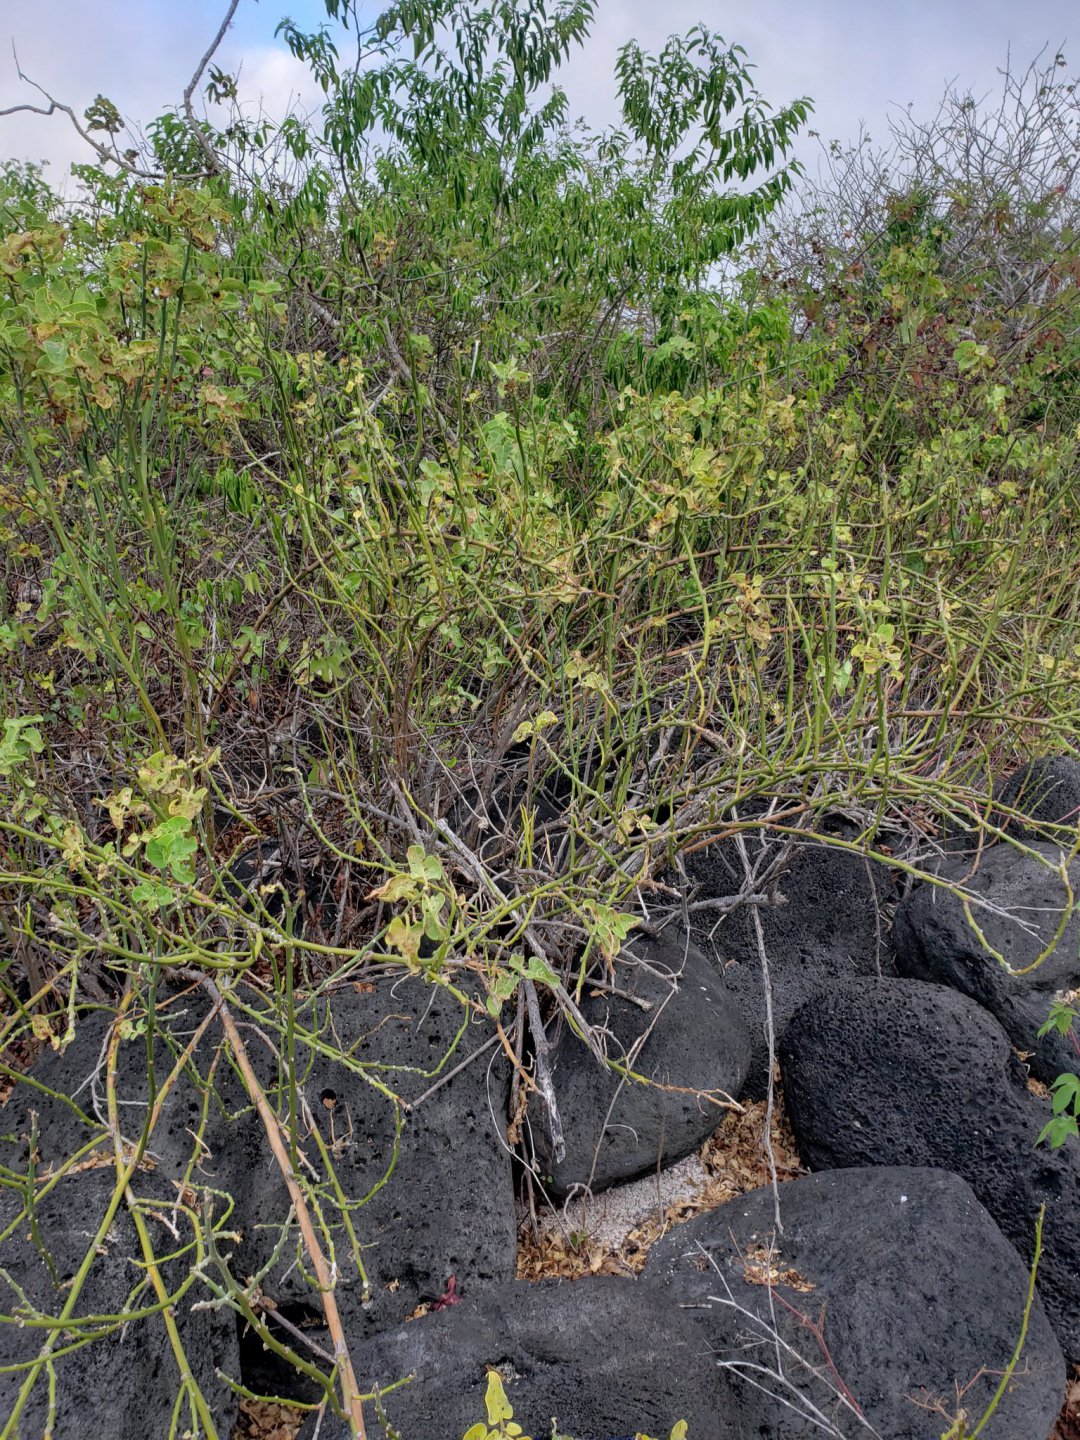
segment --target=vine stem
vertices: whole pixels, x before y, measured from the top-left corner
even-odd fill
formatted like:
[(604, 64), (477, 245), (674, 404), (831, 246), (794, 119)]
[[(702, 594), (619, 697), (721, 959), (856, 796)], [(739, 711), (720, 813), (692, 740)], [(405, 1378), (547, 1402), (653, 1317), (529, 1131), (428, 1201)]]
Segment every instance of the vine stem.
[(284, 1178), (300, 1227), (304, 1243), (319, 1285), (323, 1310), (331, 1337), (341, 1386), (343, 1408), (347, 1415), (354, 1440), (367, 1440), (360, 1391), (356, 1380), (334, 1292), (334, 1279), (317, 1237), (305, 1196), (291, 1165), (281, 1123), (268, 1101), (254, 1070), (228, 1005), (212, 980), (205, 976), (200, 983), (216, 1005), (231, 1050), (244, 1079), (246, 1089), (257, 1110), (276, 1161)]

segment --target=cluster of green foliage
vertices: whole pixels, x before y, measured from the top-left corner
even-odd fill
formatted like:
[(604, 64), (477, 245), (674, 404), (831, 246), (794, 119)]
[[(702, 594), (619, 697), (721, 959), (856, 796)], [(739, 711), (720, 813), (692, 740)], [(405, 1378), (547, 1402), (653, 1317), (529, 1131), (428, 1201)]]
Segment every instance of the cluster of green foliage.
[[(612, 963), (642, 907), (673, 903), (667, 878), (681, 853), (741, 827), (793, 836), (840, 808), (863, 830), (851, 845), (915, 876), (941, 830), (963, 824), (1004, 839), (991, 777), (1031, 752), (1076, 751), (1080, 733), (1079, 238), (1070, 221), (1075, 173), (1035, 212), (1000, 176), (991, 197), (879, 181), (843, 236), (815, 236), (808, 263), (796, 263), (804, 229), (780, 207), (798, 176), (788, 156), (809, 104), (766, 105), (741, 51), (700, 26), (653, 56), (627, 44), (616, 65), (623, 123), (602, 134), (571, 126), (554, 75), (593, 17), (590, 1), (398, 0), (340, 57), (331, 30), (281, 29), (327, 96), (322, 116), (273, 126), (236, 112), (223, 128), (170, 111), (150, 127), (144, 152), (122, 152), (105, 109), (86, 118), (101, 145), (65, 200), (30, 166), (0, 171), (0, 682), (6, 718), (0, 744), (1, 1045), (30, 1036), (62, 1046), (87, 981), (146, 996), (169, 970), (236, 978), (269, 957), (289, 1038), (292, 977), (326, 988), (370, 960), (423, 972), (479, 1020), (521, 1025), (535, 991), (570, 1015), (591, 962)], [(337, 922), (278, 916), (228, 885), (228, 862), (266, 829), (240, 781), (271, 754), (280, 780), (276, 826), (305, 836), (340, 882)], [(358, 27), (352, 5), (326, 0), (327, 19)], [(1080, 848), (1076, 827), (1049, 831), (1070, 859)], [(1004, 261), (1031, 280), (1000, 298)], [(215, 96), (236, 94), (229, 77), (212, 71)]]

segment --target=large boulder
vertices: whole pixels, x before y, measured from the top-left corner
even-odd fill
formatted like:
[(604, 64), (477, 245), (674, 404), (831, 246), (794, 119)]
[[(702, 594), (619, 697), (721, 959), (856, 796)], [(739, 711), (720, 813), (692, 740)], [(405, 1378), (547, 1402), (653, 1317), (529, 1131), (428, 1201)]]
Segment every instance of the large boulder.
[[(1031, 843), (1028, 854), (1005, 843), (990, 847), (973, 860), (951, 859), (942, 864), (939, 878), (964, 890), (967, 901), (954, 889), (923, 882), (901, 903), (894, 918), (893, 937), (897, 967), (902, 975), (949, 985), (976, 1000), (998, 1019), (1015, 1047), (1027, 1055), (1033, 1074), (1048, 1084), (1066, 1069), (1080, 1074), (1080, 1052), (1072, 1039), (1055, 1031), (1039, 1037), (1055, 996), (1067, 996), (1080, 989), (1080, 912), (1069, 914), (1072, 902), (1060, 873), (1061, 850), (1047, 843)], [(1080, 861), (1075, 861), (1067, 872), (1073, 893), (1080, 893)]]
[[(644, 1274), (698, 1319), (717, 1358), (730, 1375), (748, 1431), (760, 1440), (816, 1440), (823, 1432), (822, 1419), (843, 1436), (863, 1433), (854, 1406), (874, 1432), (891, 1440), (925, 1440), (944, 1431), (961, 1403), (972, 1425), (987, 1407), (1020, 1333), (1029, 1279), (1023, 1264), (963, 1179), (944, 1170), (892, 1167), (824, 1172), (786, 1183), (779, 1192), (783, 1234), (776, 1233), (772, 1188), (754, 1191), (672, 1230), (653, 1247)], [(1040, 1301), (1035, 1302), (1022, 1361), (983, 1435), (989, 1440), (1045, 1440), (1060, 1408), (1065, 1378), (1064, 1360)]]
[(1080, 824), (1080, 760), (1066, 756), (1054, 756), (1037, 759), (1021, 767), (1005, 782), (996, 798), (1000, 805), (1028, 817), (1033, 825), (1010, 819), (1008, 827), (1025, 838), (1030, 838), (1043, 826), (1061, 826), (1074, 832)]
[[(352, 1359), (360, 1383), (367, 1389), (388, 1386), (411, 1374), (413, 1380), (383, 1398), (387, 1421), (407, 1440), (458, 1440), (484, 1417), (488, 1369), (498, 1369), (517, 1424), (537, 1440), (550, 1436), (554, 1417), (560, 1433), (582, 1440), (607, 1440), (643, 1433), (665, 1438), (678, 1420), (686, 1420), (690, 1440), (748, 1440), (755, 1433), (742, 1423), (726, 1377), (718, 1368), (694, 1321), (655, 1289), (629, 1280), (597, 1278), (572, 1282), (516, 1282), (377, 1337), (357, 1347)], [(319, 1431), (320, 1440), (345, 1440), (346, 1429), (326, 1416)], [(313, 1438), (318, 1422), (313, 1415), (303, 1425), (297, 1440)], [(368, 1433), (380, 1431), (373, 1418)]]
[[(296, 1082), (292, 1096), (283, 1060), (288, 1043), (275, 998), (253, 985), (240, 984), (228, 998), (269, 1104), (286, 1120), (295, 1105), (300, 1163), (312, 1184), (326, 1247), (337, 1268), (336, 1298), (351, 1343), (397, 1323), (450, 1291), (461, 1295), (512, 1278), (517, 1248), (511, 1154), (502, 1129), (508, 1094), (508, 1065), (492, 1047), (482, 1050), (487, 1032), (449, 991), (420, 977), (389, 976), (342, 985), (329, 994), (298, 1001), (293, 1028)], [(322, 1309), (286, 1186), (259, 1117), (229, 1056), (219, 1021), (209, 1022), (163, 1104), (147, 1149), (147, 1162), (171, 1203), (179, 1185), (201, 1205), (204, 1193), (224, 1234), (216, 1250), (240, 1286), (258, 1276), (259, 1292), (284, 1320), (323, 1342)], [(61, 1164), (93, 1142), (107, 1159), (102, 1054), (112, 1015), (103, 1009), (80, 1017), (74, 1041), (62, 1055), (47, 1051), (10, 1098), (0, 1136), (0, 1162), (26, 1172), (33, 1125), (38, 1169)], [(208, 1016), (204, 994), (163, 990), (151, 1028), (157, 1088)], [(243, 1328), (240, 1352), (226, 1372), (258, 1391), (310, 1399), (313, 1385)], [(117, 1073), (119, 1111), (126, 1136), (139, 1137), (148, 1103), (147, 1037), (141, 1017), (134, 1017), (134, 1034), (119, 1045)], [(296, 1349), (295, 1336), (272, 1312), (267, 1323), (283, 1343)], [(225, 1310), (217, 1314), (236, 1344), (235, 1318)], [(132, 1363), (129, 1380), (136, 1394), (141, 1383), (139, 1365)], [(209, 1298), (200, 1280), (189, 1299)]]
[[(236, 1392), (219, 1377), (242, 1381), (235, 1315), (227, 1309), (201, 1309), (199, 1303), (214, 1299), (204, 1273), (197, 1273), (196, 1220), (203, 1252), (209, 1224), (218, 1230), (217, 1247), (228, 1252), (232, 1230), (222, 1197), (203, 1210), (203, 1184), (212, 1184), (198, 1162), (220, 1147), (212, 1114), (204, 1115), (204, 1088), (221, 1033), (213, 1028), (161, 1100), (161, 1089), (208, 1008), (203, 998), (167, 992), (163, 985), (156, 1022), (133, 1010), (127, 1037), (118, 1044), (115, 1089), (122, 1133), (130, 1144), (143, 1136), (148, 1100), (148, 1051), (152, 1051), (160, 1116), (145, 1144), (144, 1156), (89, 1267), (74, 1314), (112, 1316), (153, 1308), (158, 1298), (145, 1282), (144, 1253), (129, 1211), (133, 1201), (140, 1209), (162, 1276), (186, 1359), (221, 1434), (230, 1434), (236, 1417)], [(9, 1176), (36, 1175), (29, 1187), (0, 1188), (0, 1312), (18, 1316), (26, 1302), (45, 1315), (58, 1315), (69, 1296), (66, 1286), (84, 1261), (115, 1189), (114, 1147), (109, 1133), (105, 1063), (114, 1011), (94, 1007), (76, 1009), (74, 1035), (63, 1048), (46, 1048), (27, 1073), (18, 1075), (0, 1113), (0, 1164)], [(167, 1436), (181, 1377), (161, 1316), (151, 1313), (105, 1329), (100, 1337), (56, 1361), (57, 1435), (97, 1440), (106, 1415), (109, 1433), (119, 1437)], [(46, 1329), (3, 1325), (3, 1359), (29, 1359), (40, 1351)], [(22, 1437), (44, 1433), (49, 1404), (49, 1372), (42, 1372), (23, 1411)], [(23, 1374), (0, 1374), (0, 1413), (9, 1414)], [(184, 1399), (182, 1430), (205, 1434)], [(28, 1193), (36, 1196), (32, 1214), (23, 1206)], [(58, 1348), (82, 1335), (72, 1330)]]
[[(850, 977), (879, 975), (892, 969), (882, 908), (895, 894), (891, 872), (882, 863), (829, 844), (827, 837), (795, 844), (776, 888), (782, 904), (759, 908), (769, 966), (774, 1026), (779, 1036), (792, 1013), (819, 985)], [(768, 1084), (768, 1053), (765, 988), (752, 915), (745, 906), (723, 915), (707, 908), (693, 912), (694, 936), (701, 948), (719, 960), (727, 989), (750, 1027), (753, 1051), (745, 1092), (752, 1099), (764, 1098)], [(745, 881), (742, 862), (734, 841), (728, 837), (691, 854), (686, 860), (695, 903), (736, 896)], [(780, 851), (783, 840), (748, 837), (746, 841), (750, 862), (763, 870)], [(837, 839), (854, 840), (855, 830), (838, 818), (833, 826)]]
[(583, 1189), (595, 1192), (673, 1163), (697, 1148), (717, 1127), (724, 1113), (717, 1103), (740, 1095), (750, 1061), (750, 1035), (714, 967), (685, 936), (667, 932), (662, 939), (638, 938), (622, 951), (614, 973), (619, 994), (586, 989), (582, 1007), (585, 1020), (605, 1033), (610, 1060), (645, 1078), (646, 1084), (600, 1065), (576, 1035), (565, 1029), (552, 1057), (553, 1082), (565, 1139), (565, 1158), (556, 1163), (544, 1113), (540, 1109), (530, 1128), (534, 1153), (547, 1192), (558, 1200)]
[(999, 1024), (975, 1002), (946, 987), (899, 979), (879, 981), (851, 980), (822, 991), (795, 1013), (779, 1050), (785, 1097), (801, 1157), (812, 1169), (908, 1165), (950, 1169), (963, 1177), (1027, 1265), (1032, 1261), (1039, 1208), (1047, 1205), (1038, 1287), (1063, 1350), (1072, 1363), (1080, 1360), (1080, 1159), (1074, 1146), (1052, 1151), (1036, 1145), (1050, 1105), (1028, 1091), (1022, 1067)]
[[(298, 1007), (295, 1030), (305, 1124), (317, 1127), (339, 1186), (320, 1186), (322, 1216), (339, 1267), (336, 1296), (349, 1343), (400, 1324), (420, 1307), (436, 1304), (447, 1292), (463, 1296), (513, 1277), (516, 1252), (516, 1223), (510, 1151), (503, 1131), (509, 1091), (508, 1066), (498, 1050), (481, 1049), (489, 1034), (449, 991), (418, 976), (396, 976), (344, 986)], [(313, 1286), (287, 1189), (256, 1118), (250, 1115), (234, 1130), (228, 1155), (219, 1156), (219, 1166), (236, 1184), (241, 1238), (233, 1264), (241, 1276), (262, 1274), (261, 1286), (285, 1314), (318, 1337), (319, 1294)], [(268, 1093), (281, 1114), (289, 1113), (284, 1079), (267, 1074)], [(312, 1136), (301, 1148), (320, 1173), (327, 1169)]]
[[(103, 1433), (120, 1440), (168, 1437), (174, 1410), (180, 1417), (181, 1433), (206, 1437), (193, 1386), (222, 1436), (231, 1434), (237, 1416), (237, 1398), (218, 1373), (239, 1377), (236, 1324), (230, 1312), (193, 1309), (196, 1301), (210, 1298), (200, 1284), (187, 1288), (194, 1243), (193, 1229), (181, 1210), (176, 1216), (181, 1243), (191, 1248), (180, 1258), (162, 1258), (158, 1269), (169, 1297), (177, 1297), (172, 1316), (191, 1381), (185, 1385), (161, 1313), (142, 1314), (159, 1302), (145, 1281), (143, 1251), (124, 1201), (96, 1249), (93, 1240), (111, 1200), (116, 1177), (111, 1167), (66, 1176), (35, 1201), (33, 1219), (19, 1219), (21, 1199), (5, 1188), (0, 1199), (0, 1310), (17, 1322), (3, 1324), (3, 1363), (28, 1366), (53, 1339), (56, 1405), (52, 1428), (47, 1425), (52, 1377), (46, 1364), (34, 1378), (30, 1369), (0, 1372), (0, 1414), (7, 1420), (19, 1409), (18, 1435), (29, 1438), (51, 1433), (66, 1440), (99, 1440)], [(157, 1257), (170, 1257), (179, 1245), (163, 1223), (176, 1199), (151, 1177), (137, 1174), (132, 1186)], [(50, 1330), (41, 1322), (59, 1318), (70, 1296), (70, 1283), (93, 1248), (93, 1260), (66, 1328)], [(82, 1345), (77, 1342), (96, 1330), (96, 1338)], [(128, 1322), (126, 1312), (140, 1312)]]

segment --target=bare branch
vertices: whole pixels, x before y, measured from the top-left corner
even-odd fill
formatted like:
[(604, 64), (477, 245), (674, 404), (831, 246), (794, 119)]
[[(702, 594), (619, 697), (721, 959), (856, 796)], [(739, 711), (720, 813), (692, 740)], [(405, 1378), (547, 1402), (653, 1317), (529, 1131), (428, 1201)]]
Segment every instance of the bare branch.
[(183, 105), (189, 129), (206, 158), (210, 173), (216, 174), (220, 172), (220, 159), (204, 133), (194, 112), (193, 95), (206, 68), (222, 41), (238, 8), (240, 0), (230, 0), (229, 8), (210, 45), (202, 57), (183, 94)]
[[(163, 178), (165, 172), (145, 169), (118, 153), (114, 145), (111, 149), (96, 139), (80, 121), (75, 112), (70, 106), (56, 99), (37, 82), (31, 79), (22, 69), (13, 45), (13, 54), (18, 78), (42, 95), (48, 103), (47, 107), (29, 104), (20, 104), (0, 109), (0, 118), (16, 114), (25, 113), (49, 116), (58, 113), (65, 115), (79, 136), (94, 152), (102, 163), (115, 165), (134, 178), (157, 182)], [(185, 181), (205, 178), (205, 171), (175, 178)]]
[(317, 1279), (325, 1318), (333, 1343), (343, 1404), (354, 1440), (364, 1440), (365, 1430), (360, 1394), (335, 1296), (335, 1276), (322, 1251), (304, 1194), (294, 1173), (282, 1134), (282, 1125), (270, 1106), (255, 1073), (227, 1003), (210, 978), (204, 976), (201, 983), (220, 1017), (230, 1048), (243, 1077), (245, 1087), (257, 1110), (269, 1143), (286, 1185), (298, 1220), (306, 1249)]
[[(767, 1102), (764, 1129), (764, 1146), (768, 1162), (774, 1203), (774, 1218), (777, 1232), (783, 1235), (783, 1229), (775, 1153), (772, 1141), (772, 1122), (775, 1105), (774, 1067), (775, 1063), (775, 1031), (769, 963), (759, 906), (751, 906), (751, 916), (761, 969), (766, 1015), (766, 1037), (768, 1048)], [(743, 834), (736, 831), (735, 842), (744, 871), (747, 889), (751, 891), (757, 889), (756, 879)]]

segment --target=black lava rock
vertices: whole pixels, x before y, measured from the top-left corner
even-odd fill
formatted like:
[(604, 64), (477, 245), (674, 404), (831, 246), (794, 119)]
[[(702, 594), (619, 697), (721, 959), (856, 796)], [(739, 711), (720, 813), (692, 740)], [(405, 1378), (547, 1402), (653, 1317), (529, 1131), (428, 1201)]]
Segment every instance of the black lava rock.
[[(420, 1304), (437, 1302), (452, 1285), (463, 1295), (512, 1278), (517, 1247), (511, 1160), (504, 1133), (509, 1077), (501, 1052), (490, 1048), (424, 1100), (423, 1094), (489, 1038), (448, 991), (419, 977), (391, 977), (344, 988), (299, 1007), (296, 1020), (297, 1052), (307, 1124), (315, 1125), (332, 1160), (367, 1278), (361, 1275), (336, 1190), (325, 1184), (321, 1189), (322, 1217), (330, 1232), (338, 1268), (336, 1297), (350, 1344), (403, 1322)], [(311, 1282), (286, 1187), (256, 1118), (250, 1115), (230, 1138), (229, 1151), (217, 1157), (218, 1183), (236, 1187), (242, 1237), (233, 1262), (244, 1277), (266, 1270), (261, 1286), (287, 1313), (318, 1316), (321, 1301)], [(267, 1091), (280, 1113), (288, 1114), (288, 1094), (282, 1078), (266, 1073)], [(320, 1171), (326, 1170), (312, 1139), (302, 1147)]]
[[(743, 1425), (727, 1382), (694, 1322), (656, 1289), (628, 1280), (597, 1278), (573, 1282), (513, 1283), (380, 1336), (356, 1348), (353, 1365), (364, 1386), (387, 1386), (409, 1374), (416, 1378), (383, 1399), (388, 1422), (408, 1440), (459, 1440), (471, 1426), (484, 1419), (488, 1367), (498, 1369), (517, 1424), (538, 1440), (550, 1435), (552, 1418), (557, 1418), (559, 1431), (581, 1440), (612, 1440), (642, 1432), (666, 1438), (675, 1422), (685, 1419), (691, 1440), (749, 1440), (754, 1433)], [(325, 1418), (319, 1440), (345, 1440), (345, 1428)], [(317, 1421), (309, 1417), (297, 1440), (311, 1440)], [(370, 1419), (368, 1433), (378, 1433), (377, 1421)]]
[[(785, 904), (760, 908), (770, 975), (775, 1030), (779, 1037), (791, 1014), (819, 985), (852, 976), (879, 975), (892, 969), (882, 908), (895, 896), (891, 874), (883, 864), (817, 840), (797, 845), (777, 886)], [(769, 1083), (765, 991), (752, 914), (744, 907), (720, 917), (706, 909), (694, 913), (694, 937), (705, 953), (715, 955), (721, 964), (726, 987), (750, 1028), (753, 1050), (745, 1092), (753, 1100), (764, 1097)], [(697, 901), (735, 896), (743, 885), (744, 873), (735, 843), (727, 838), (688, 857), (688, 872), (695, 885), (693, 898)], [(780, 842), (747, 838), (750, 862), (767, 866)]]
[[(1054, 997), (1080, 988), (1080, 913), (1074, 913), (1059, 935), (1060, 922), (1071, 902), (1060, 875), (1061, 851), (1050, 844), (1031, 844), (1032, 856), (1001, 843), (985, 850), (976, 861), (948, 861), (941, 867), (941, 877), (964, 886), (965, 890), (994, 909), (969, 900), (970, 920), (957, 894), (925, 882), (898, 906), (892, 931), (898, 969), (903, 975), (949, 985), (977, 1001), (998, 1019), (1015, 1047), (1029, 1054), (1032, 1073), (1048, 1084), (1067, 1069), (1080, 1074), (1080, 1051), (1071, 1039), (1055, 1031), (1039, 1037)], [(1069, 873), (1073, 892), (1080, 892), (1080, 862), (1074, 862)], [(1045, 952), (1046, 958), (1027, 974), (1010, 973), (999, 957), (1004, 957), (1013, 972), (1027, 970)]]
[(566, 1157), (556, 1165), (543, 1110), (532, 1121), (533, 1146), (547, 1190), (554, 1198), (563, 1198), (579, 1187), (600, 1190), (670, 1164), (696, 1149), (719, 1125), (724, 1111), (696, 1092), (736, 1099), (741, 1092), (750, 1060), (750, 1036), (713, 966), (691, 942), (667, 934), (660, 940), (640, 938), (623, 950), (615, 972), (617, 987), (646, 1002), (648, 1011), (613, 993), (586, 993), (582, 1008), (587, 1021), (608, 1031), (609, 1056), (654, 1083), (646, 1085), (601, 1067), (577, 1037), (565, 1031), (552, 1060), (554, 1086), (566, 1142)]
[[(75, 1169), (51, 1184), (52, 1167), (42, 1167), (26, 1192), (5, 1184), (0, 1192), (0, 1312), (21, 1321), (2, 1325), (3, 1363), (28, 1365), (53, 1340), (57, 1408), (50, 1433), (67, 1440), (98, 1440), (105, 1433), (117, 1440), (137, 1440), (168, 1435), (182, 1378), (160, 1312), (123, 1321), (119, 1317), (155, 1306), (157, 1298), (147, 1282), (143, 1251), (124, 1199), (95, 1250), (94, 1239), (112, 1200), (116, 1179), (113, 1166), (105, 1156), (101, 1168)], [(191, 1308), (210, 1295), (200, 1283), (183, 1289), (194, 1258), (194, 1228), (182, 1209), (173, 1213), (174, 1235), (159, 1217), (169, 1217), (176, 1195), (154, 1171), (138, 1170), (130, 1187), (141, 1209), (166, 1290), (177, 1297), (173, 1317), (191, 1375), (220, 1434), (231, 1435), (237, 1416), (237, 1395), (217, 1377), (218, 1370), (239, 1378), (237, 1328), (231, 1312)], [(19, 1410), (17, 1434), (28, 1439), (46, 1434), (50, 1405), (48, 1368), (43, 1365), (24, 1397), (20, 1393), (33, 1376), (30, 1368), (0, 1373), (0, 1415), (9, 1420)], [(47, 1328), (39, 1322), (60, 1317), (71, 1296), (70, 1285), (91, 1250), (94, 1256), (66, 1329)], [(180, 1431), (196, 1438), (208, 1435), (190, 1395), (179, 1402)], [(32, 1212), (23, 1208), (29, 1192), (35, 1195)], [(168, 1260), (183, 1244), (190, 1253)], [(77, 1342), (96, 1330), (99, 1334), (84, 1345)]]
[[(1066, 755), (1037, 759), (1022, 767), (1009, 778), (997, 797), (998, 803), (1026, 815), (1039, 827), (1050, 825), (1068, 827), (1074, 830), (1080, 825), (1080, 761)], [(1034, 828), (1011, 820), (1008, 826), (1025, 839), (1036, 833)]]
[[(513, 1277), (516, 1235), (511, 1159), (502, 1130), (508, 1094), (508, 1068), (497, 1049), (488, 1048), (426, 1099), (422, 1096), (488, 1038), (453, 996), (422, 978), (390, 975), (297, 1003), (294, 1033), (297, 1084), (290, 1098), (283, 1018), (266, 992), (242, 983), (229, 1000), (269, 1103), (287, 1123), (294, 1102), (302, 1167), (316, 1183), (316, 1201), (337, 1273), (336, 1295), (350, 1343), (401, 1322), (423, 1302), (434, 1303), (451, 1288), (463, 1295)], [(180, 1185), (198, 1206), (207, 1194), (217, 1221), (235, 1235), (217, 1247), (240, 1286), (258, 1274), (262, 1293), (318, 1343), (322, 1309), (283, 1178), (216, 1020), (210, 1021), (164, 1101), (146, 1152), (155, 1182), (172, 1205)], [(0, 1162), (16, 1174), (28, 1171), (32, 1132), (38, 1173), (97, 1142), (104, 1163), (109, 1157), (101, 1063), (111, 1017), (105, 1009), (80, 1015), (74, 1040), (62, 1055), (47, 1050), (8, 1100), (0, 1140)], [(124, 1136), (138, 1139), (147, 1113), (149, 1045), (158, 1090), (209, 1013), (205, 995), (163, 990), (152, 1024), (134, 1012), (134, 1035), (120, 1043), (116, 1074)], [(218, 1311), (234, 1348), (227, 1373), (262, 1391), (309, 1398), (312, 1386), (245, 1332), (238, 1359), (233, 1313)], [(142, 1357), (152, 1352), (135, 1345), (117, 1383), (118, 1402), (143, 1387)], [(8, 1245), (20, 1254), (25, 1241), (8, 1237), (0, 1264), (6, 1264)], [(201, 1280), (190, 1299), (210, 1298)], [(337, 1178), (331, 1181), (316, 1131)]]
[(303, 930), (303, 910), (299, 903), (304, 888), (281, 843), (270, 838), (259, 841), (235, 856), (224, 872), (223, 883), (226, 894), (246, 912), (261, 919), (265, 916), (278, 925), (284, 925), (289, 907), (295, 907), (292, 922), (292, 934), (300, 936)]
[(794, 1015), (782, 1043), (780, 1056), (785, 1098), (801, 1156), (812, 1169), (907, 1165), (950, 1169), (963, 1177), (1027, 1265), (1032, 1261), (1039, 1205), (1047, 1206), (1038, 1286), (1062, 1349), (1072, 1363), (1080, 1359), (1080, 1157), (1073, 1146), (1054, 1151), (1035, 1146), (1050, 1106), (1027, 1090), (1024, 1072), (999, 1024), (976, 1003), (950, 989), (913, 980), (850, 980), (819, 993)]
[[(676, 1228), (653, 1247), (643, 1275), (698, 1318), (717, 1357), (728, 1370), (748, 1432), (763, 1440), (809, 1440), (822, 1434), (822, 1417), (844, 1435), (863, 1433), (850, 1405), (855, 1404), (875, 1432), (892, 1440), (925, 1440), (944, 1431), (955, 1414), (958, 1393), (971, 1424), (981, 1417), (1015, 1348), (1029, 1284), (1024, 1266), (963, 1179), (943, 1170), (891, 1167), (823, 1172), (781, 1186), (782, 1234), (776, 1235), (772, 1188), (754, 1191)], [(1021, 1363), (984, 1435), (990, 1440), (1045, 1440), (1060, 1409), (1065, 1377), (1064, 1360), (1040, 1301), (1036, 1300)]]

